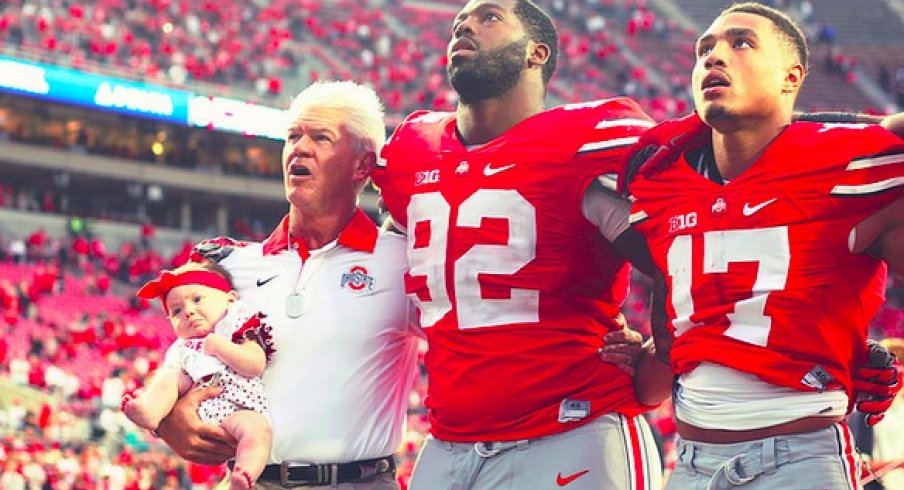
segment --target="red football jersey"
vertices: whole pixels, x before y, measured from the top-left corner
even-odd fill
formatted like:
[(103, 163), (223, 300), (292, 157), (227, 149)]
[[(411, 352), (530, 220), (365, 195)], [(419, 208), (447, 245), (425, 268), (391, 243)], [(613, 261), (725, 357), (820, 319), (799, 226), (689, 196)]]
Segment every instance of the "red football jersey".
[[(617, 99), (555, 108), (528, 118), (494, 140), (469, 150), (458, 139), (454, 113), (414, 112), (398, 128), (382, 152), (383, 162), (373, 177), (394, 220), (407, 229), (409, 266), (406, 288), (418, 306), (429, 344), (426, 361), (430, 382), (427, 401), (433, 435), (449, 441), (497, 441), (533, 438), (567, 430), (610, 411), (634, 415), (644, 409), (635, 400), (630, 377), (613, 365), (601, 362), (596, 355), (628, 290), (628, 267), (580, 210), (583, 194), (595, 177), (618, 172), (625, 150), (652, 122), (631, 100)], [(559, 422), (560, 405), (567, 399), (590, 402), (590, 414), (583, 420)]]
[(904, 195), (904, 143), (879, 126), (795, 123), (783, 131), (747, 171), (722, 187), (695, 171), (683, 157), (662, 171), (646, 178), (639, 176), (630, 188), (635, 198), (631, 221), (647, 238), (657, 265), (670, 281), (669, 311), (674, 338), (671, 355), (673, 367), (679, 375), (693, 370), (701, 361), (712, 362), (755, 375), (769, 383), (807, 391), (843, 387), (851, 395), (851, 367), (864, 358), (868, 323), (884, 300), (886, 265), (868, 255), (851, 253), (848, 245), (853, 226)]

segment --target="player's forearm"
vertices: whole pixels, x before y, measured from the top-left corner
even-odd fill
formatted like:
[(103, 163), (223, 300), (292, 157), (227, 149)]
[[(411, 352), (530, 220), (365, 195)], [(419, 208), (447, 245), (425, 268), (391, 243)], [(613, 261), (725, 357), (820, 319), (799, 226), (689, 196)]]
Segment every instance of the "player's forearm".
[(666, 300), (668, 296), (668, 291), (665, 277), (657, 270), (653, 273), (653, 281), (650, 299), (650, 316), (651, 332), (653, 336), (655, 348), (655, 355), (660, 362), (666, 365), (670, 365), (670, 353), (673, 341), (672, 333), (669, 328), (669, 323), (668, 314), (666, 308)]
[(880, 124), (887, 129), (898, 136), (900, 138), (904, 139), (904, 112), (893, 114), (883, 118)]
[(856, 253), (866, 253), (885, 261), (894, 273), (904, 276), (904, 197), (900, 197), (894, 202), (860, 222), (852, 233), (853, 239), (852, 251)]
[(879, 241), (880, 250), (879, 252), (880, 258), (886, 261), (890, 270), (904, 278), (904, 225), (890, 230), (883, 234)]
[(645, 238), (635, 228), (629, 228), (612, 242), (613, 247), (622, 257), (626, 259), (636, 268), (648, 276), (655, 274), (655, 267)]
[(673, 375), (670, 366), (658, 360), (652, 347), (651, 341), (648, 341), (647, 352), (638, 362), (634, 378), (634, 387), (636, 396), (639, 402), (645, 405), (657, 405), (669, 397), (671, 393)]
[(639, 401), (644, 404), (651, 405), (658, 404), (670, 396), (673, 378), (669, 358), (672, 341), (671, 333), (668, 328), (668, 320), (665, 304), (667, 295), (666, 280), (657, 269), (652, 275), (653, 279), (650, 301), (651, 329), (654, 337), (646, 342), (645, 348), (647, 352), (638, 363), (635, 379), (635, 392)]

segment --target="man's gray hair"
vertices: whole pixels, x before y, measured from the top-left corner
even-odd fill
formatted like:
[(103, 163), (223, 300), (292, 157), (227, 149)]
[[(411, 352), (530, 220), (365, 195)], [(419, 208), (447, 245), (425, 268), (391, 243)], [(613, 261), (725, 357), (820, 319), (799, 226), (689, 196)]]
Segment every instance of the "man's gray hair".
[(345, 127), (358, 138), (365, 151), (374, 151), (378, 156), (386, 137), (383, 105), (376, 93), (369, 87), (350, 81), (323, 81), (314, 83), (303, 90), (294, 98), (288, 111), (289, 122), (293, 123), (300, 115), (318, 109), (334, 110), (346, 114)]

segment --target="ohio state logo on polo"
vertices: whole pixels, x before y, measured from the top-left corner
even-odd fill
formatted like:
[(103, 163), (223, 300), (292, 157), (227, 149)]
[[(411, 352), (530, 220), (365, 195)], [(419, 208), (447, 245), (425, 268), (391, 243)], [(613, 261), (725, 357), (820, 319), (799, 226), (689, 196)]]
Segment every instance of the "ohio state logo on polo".
[(361, 291), (365, 289), (369, 290), (373, 290), (374, 284), (374, 278), (370, 275), (365, 267), (358, 265), (356, 265), (351, 267), (347, 273), (342, 274), (340, 287), (344, 289), (346, 287), (355, 291)]
[[(357, 461), (390, 454), (401, 445), (409, 392), (416, 375), (417, 342), (403, 280), (407, 265), (404, 237), (381, 230), (359, 209), (334, 242), (310, 251), (288, 234), (288, 215), (265, 241), (237, 248), (220, 263), (232, 274), (240, 298), (267, 313), (276, 352), (262, 375), (274, 434), (269, 463), (274, 464), (288, 461), (322, 463)], [(289, 305), (289, 298), (298, 297), (298, 305)]]

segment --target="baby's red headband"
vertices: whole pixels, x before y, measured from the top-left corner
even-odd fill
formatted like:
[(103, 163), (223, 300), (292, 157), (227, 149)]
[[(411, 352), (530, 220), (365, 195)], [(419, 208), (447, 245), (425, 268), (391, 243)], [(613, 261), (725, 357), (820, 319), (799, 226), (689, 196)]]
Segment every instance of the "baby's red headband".
[(213, 288), (224, 292), (228, 292), (232, 290), (226, 278), (218, 273), (207, 270), (191, 270), (175, 274), (169, 271), (163, 271), (159, 274), (157, 279), (150, 281), (140, 288), (136, 294), (138, 298), (147, 299), (159, 298), (163, 305), (164, 310), (169, 313), (165, 300), (166, 296), (171, 289), (182, 285), (195, 284)]

